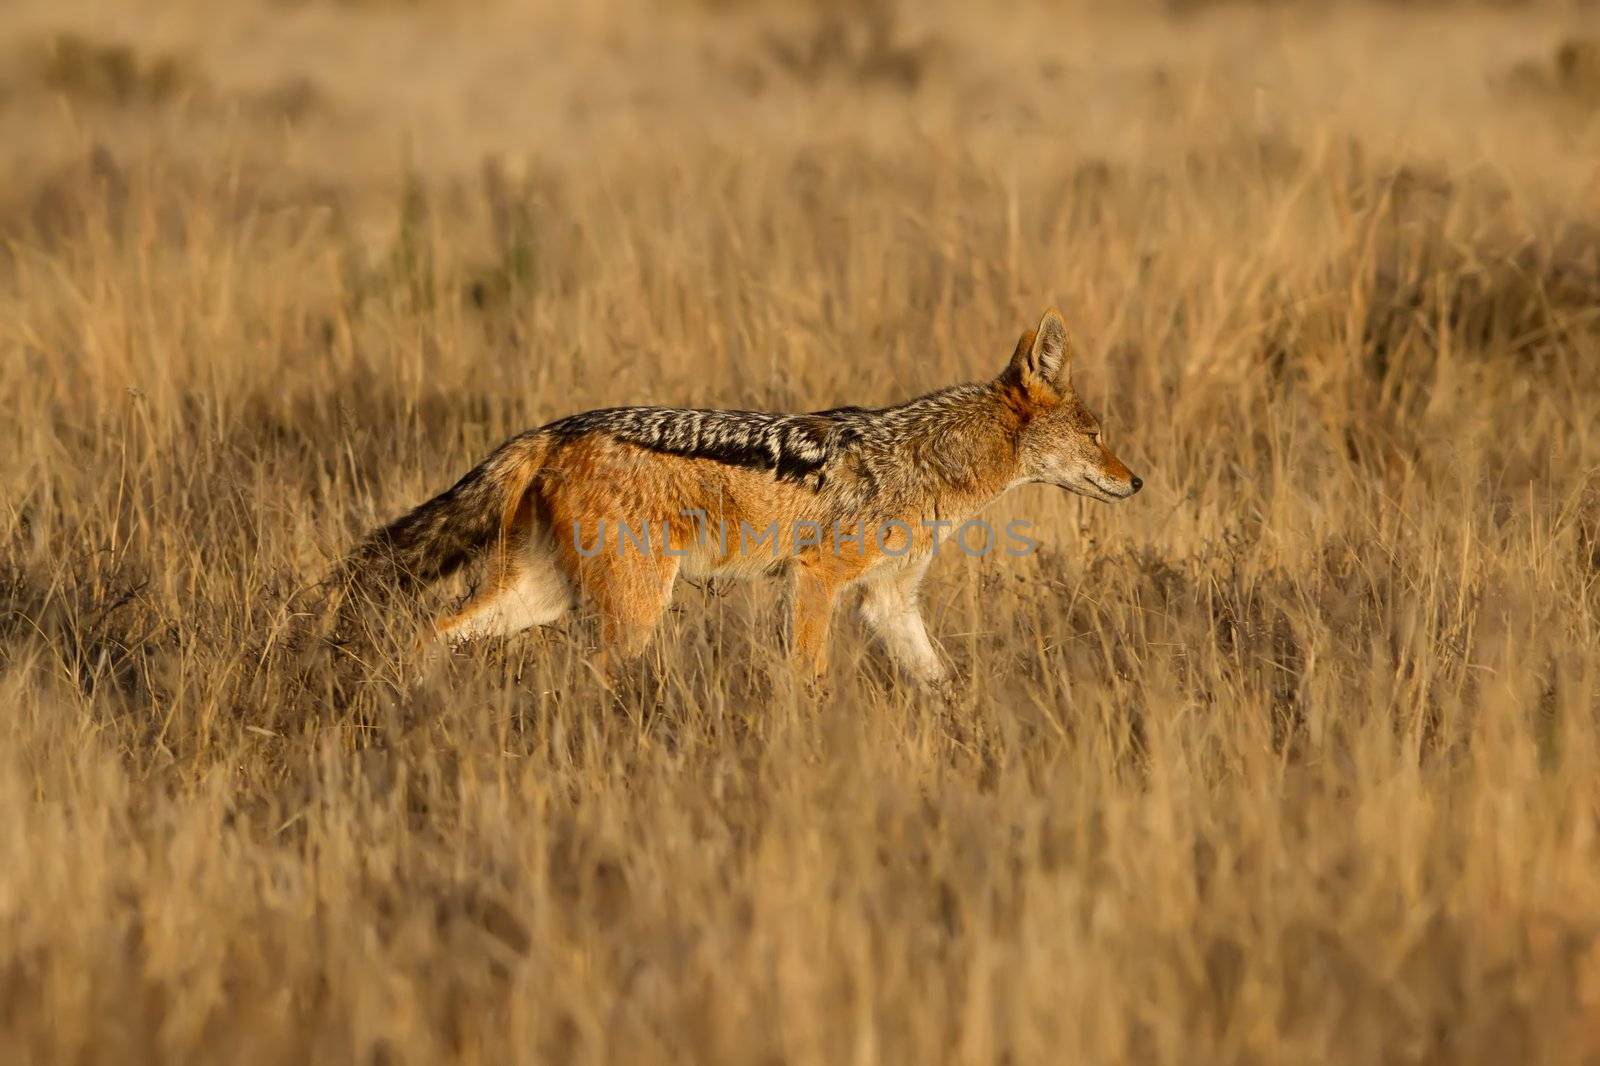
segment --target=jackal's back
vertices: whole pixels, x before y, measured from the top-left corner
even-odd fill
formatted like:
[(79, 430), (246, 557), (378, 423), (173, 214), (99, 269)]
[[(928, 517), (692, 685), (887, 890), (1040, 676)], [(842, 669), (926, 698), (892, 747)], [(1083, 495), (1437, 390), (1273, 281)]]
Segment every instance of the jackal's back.
[(733, 410), (710, 410), (636, 406), (601, 409), (573, 415), (545, 426), (543, 432), (565, 441), (591, 434), (599, 434), (658, 453), (712, 461), (740, 467), (770, 470), (780, 481), (819, 482), (828, 466), (855, 437), (855, 431), (843, 421), (828, 414), (790, 414)]

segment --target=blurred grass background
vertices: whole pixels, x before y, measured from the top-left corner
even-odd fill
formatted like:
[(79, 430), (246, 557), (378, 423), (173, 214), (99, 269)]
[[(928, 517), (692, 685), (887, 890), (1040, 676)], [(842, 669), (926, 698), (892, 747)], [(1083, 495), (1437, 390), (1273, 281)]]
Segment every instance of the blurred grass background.
[[(524, 3), (10, 0), (0, 30), (0, 522), (0, 1059), (17, 1062), (1590, 1062), (1600, 1055), (1600, 745), (1600, 43), (1593, 4), (1078, 4)], [(1082, 349), (1075, 380), (1147, 490), (1115, 509), (1029, 487), (996, 509), (1035, 522), (1037, 557), (941, 560), (929, 580), (929, 625), (968, 682), (954, 709), (919, 700), (841, 615), (830, 698), (809, 702), (780, 670), (775, 588), (686, 588), (647, 658), (611, 696), (581, 666), (593, 638), (586, 620), (462, 652), (430, 672), (407, 649), (409, 614), (358, 657), (293, 653), (286, 636), (300, 591), (367, 526), (423, 499), (507, 434), (582, 408), (636, 402), (775, 408), (883, 403), (996, 371), (1046, 304), (1061, 303)]]

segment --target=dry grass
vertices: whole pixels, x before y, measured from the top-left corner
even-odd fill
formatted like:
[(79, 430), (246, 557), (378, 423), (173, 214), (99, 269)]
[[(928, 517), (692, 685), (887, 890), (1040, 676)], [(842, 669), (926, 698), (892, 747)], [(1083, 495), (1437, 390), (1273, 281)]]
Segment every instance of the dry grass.
[[(1600, 123), (1584, 87), (1582, 9), (1217, 8), (1185, 14), (881, 5), (868, 17), (775, 4), (553, 5), (12, 2), (0, 16), (0, 234), (0, 810), (0, 1062), (1581, 1062), (1600, 1056), (1600, 262)], [(971, 686), (951, 711), (909, 694), (847, 619), (835, 637), (834, 695), (813, 704), (778, 671), (772, 589), (684, 589), (650, 656), (608, 697), (581, 665), (592, 636), (585, 622), (460, 654), (430, 675), (402, 650), (408, 617), (359, 660), (284, 645), (295, 594), (365, 527), (434, 491), (506, 433), (584, 407), (632, 401), (775, 407), (882, 402), (998, 369), (1028, 319), (1058, 300), (1084, 341), (1079, 384), (1148, 488), (1115, 509), (1028, 488), (1000, 508), (1036, 522), (1047, 548), (1031, 560), (948, 558), (933, 571), (929, 621)], [(1511, 91), (1506, 71), (1552, 65), (1544, 94)]]

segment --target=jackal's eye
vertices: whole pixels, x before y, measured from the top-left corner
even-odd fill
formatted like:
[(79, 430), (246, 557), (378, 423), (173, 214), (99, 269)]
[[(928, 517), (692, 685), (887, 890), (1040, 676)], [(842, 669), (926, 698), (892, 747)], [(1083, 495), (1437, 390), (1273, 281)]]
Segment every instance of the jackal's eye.
[(1091, 443), (1098, 444), (1100, 441), (1100, 434), (1098, 431), (1094, 431), (1087, 434)]

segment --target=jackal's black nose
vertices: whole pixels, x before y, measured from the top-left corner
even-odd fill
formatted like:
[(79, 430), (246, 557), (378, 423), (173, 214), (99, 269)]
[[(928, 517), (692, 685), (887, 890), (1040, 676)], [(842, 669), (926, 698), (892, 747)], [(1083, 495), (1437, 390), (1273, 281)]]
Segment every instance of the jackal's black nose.
[(1132, 493), (1137, 493), (1142, 489), (1143, 483), (1142, 479), (1137, 476), (1133, 476), (1131, 480)]

